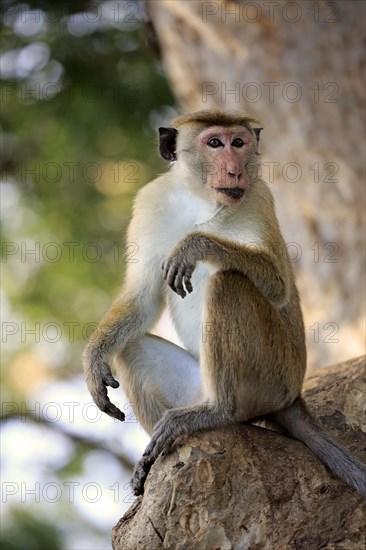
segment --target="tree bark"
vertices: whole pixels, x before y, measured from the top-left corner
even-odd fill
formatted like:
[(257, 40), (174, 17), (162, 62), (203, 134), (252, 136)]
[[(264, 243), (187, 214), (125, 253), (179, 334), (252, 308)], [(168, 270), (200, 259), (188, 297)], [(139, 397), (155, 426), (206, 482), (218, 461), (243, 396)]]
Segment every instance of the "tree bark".
[[(244, 424), (182, 438), (178, 449), (165, 459), (159, 458), (149, 474), (143, 498), (139, 497), (114, 528), (112, 537), (114, 550), (160, 549), (230, 550), (317, 549), (348, 550), (364, 548), (366, 535), (365, 520), (366, 506), (361, 496), (330, 473), (305, 445), (288, 437), (260, 427)], [(323, 426), (360, 459), (365, 462), (364, 433), (366, 429), (364, 407), (366, 383), (364, 357), (315, 372), (307, 381), (304, 396), (311, 409)]]
[(365, 297), (363, 284), (365, 259), (364, 234), (365, 173), (364, 168), (364, 133), (365, 3), (357, 0), (324, 0), (288, 2), (284, 0), (274, 2), (232, 1), (161, 0), (148, 2), (148, 10), (157, 35), (166, 69), (178, 101), (184, 111), (205, 108), (241, 109), (258, 116), (264, 127), (262, 149), (262, 174), (275, 195), (279, 218), (296, 273), (304, 310), (310, 370), (364, 353)]

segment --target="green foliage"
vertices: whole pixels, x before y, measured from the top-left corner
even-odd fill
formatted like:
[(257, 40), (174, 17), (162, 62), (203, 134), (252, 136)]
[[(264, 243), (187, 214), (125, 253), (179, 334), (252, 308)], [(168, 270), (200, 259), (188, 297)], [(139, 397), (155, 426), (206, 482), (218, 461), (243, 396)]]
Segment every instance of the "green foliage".
[(23, 511), (15, 510), (13, 514), (13, 525), (2, 532), (1, 539), (1, 546), (2, 550), (18, 550), (22, 549), (33, 550), (62, 550), (62, 544), (60, 534), (51, 524), (41, 520), (37, 520), (29, 514)]
[[(156, 151), (155, 127), (172, 108), (173, 98), (163, 74), (161, 63), (146, 49), (143, 5), (138, 2), (65, 2), (41, 0), (25, 3), (9, 1), (2, 2), (1, 48), (2, 62), (1, 85), (2, 115), (1, 191), (3, 214), (2, 241), (2, 273), (6, 314), (5, 322), (13, 323), (16, 334), (6, 335), (3, 359), (7, 363), (2, 373), (4, 392), (7, 402), (24, 401), (30, 408), (35, 407), (28, 392), (51, 376), (53, 381), (81, 374), (80, 353), (91, 330), (88, 326), (98, 321), (119, 287), (124, 268), (123, 249), (124, 232), (130, 213), (132, 198), (138, 188), (165, 168)], [(37, 508), (24, 512), (24, 502), (11, 506), (5, 526), (2, 549), (61, 549), (60, 533), (45, 521), (37, 520)], [(59, 470), (55, 467), (50, 478), (62, 482), (65, 475), (75, 476), (90, 448), (77, 443), (77, 451)], [(79, 532), (97, 533), (90, 521), (77, 515), (70, 502), (64, 502), (69, 520)], [(42, 330), (52, 322), (62, 336), (53, 340), (52, 330), (46, 333)], [(16, 457), (7, 456), (8, 462), (13, 464), (16, 472)], [(28, 329), (36, 329), (34, 334), (27, 334)]]
[[(19, 278), (15, 270), (33, 262), (37, 263), (26, 277), (22, 275), (21, 293), (18, 284), (10, 284), (8, 290), (18, 311), (31, 320), (51, 317), (56, 321), (84, 321), (70, 305), (76, 302), (81, 289), (94, 288), (112, 295), (119, 283), (123, 267), (121, 239), (129, 215), (132, 197), (137, 188), (163, 169), (163, 165), (156, 153), (154, 130), (150, 124), (151, 116), (174, 101), (165, 80), (161, 75), (160, 64), (146, 49), (143, 23), (133, 15), (134, 24), (127, 24), (122, 17), (124, 3), (120, 3), (120, 13), (112, 12), (112, 20), (95, 15), (98, 24), (90, 34), (80, 13), (75, 13), (81, 4), (85, 9), (89, 3), (60, 3), (52, 1), (33, 3), (32, 7), (39, 6), (44, 10), (38, 14), (40, 31), (30, 36), (12, 32), (17, 19), (4, 13), (2, 53), (15, 52), (13, 76), (2, 80), (3, 115), (2, 120), (4, 136), (2, 163), (2, 179), (11, 181), (21, 193), (21, 206), (24, 210), (21, 226), (13, 230), (5, 224), (3, 240), (23, 246), (18, 254), (9, 255), (4, 259), (14, 268), (10, 275)], [(24, 5), (13, 3), (9, 13), (14, 13)], [(34, 243), (35, 255), (26, 253), (33, 248), (31, 242), (25, 243), (25, 235)], [(38, 17), (23, 14), (24, 24)], [(81, 18), (80, 28), (69, 22)], [(41, 46), (39, 52), (28, 49), (36, 44)], [(67, 17), (70, 4), (75, 12)], [(129, 13), (141, 15), (141, 5), (136, 12)], [(23, 62), (18, 58), (23, 51)]]

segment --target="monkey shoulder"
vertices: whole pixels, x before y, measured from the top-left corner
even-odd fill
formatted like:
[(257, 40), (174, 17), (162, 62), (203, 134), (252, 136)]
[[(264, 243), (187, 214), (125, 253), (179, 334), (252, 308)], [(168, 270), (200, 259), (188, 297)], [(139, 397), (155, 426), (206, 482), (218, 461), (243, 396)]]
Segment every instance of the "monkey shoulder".
[(187, 192), (183, 183), (171, 177), (169, 173), (167, 173), (156, 178), (147, 184), (139, 190), (135, 197), (133, 209), (133, 214), (141, 212), (144, 214), (162, 214), (166, 211), (170, 212), (173, 208), (177, 208), (179, 201), (184, 200), (187, 195)]
[(169, 187), (169, 180), (166, 176), (168, 174), (164, 174), (151, 181), (145, 185), (136, 193), (133, 204), (133, 214), (135, 215), (142, 211), (148, 212), (154, 209), (155, 205), (161, 202), (166, 192), (167, 187)]
[(262, 179), (259, 178), (254, 181), (249, 190), (247, 200), (243, 204), (248, 212), (258, 216), (258, 212), (262, 212), (268, 215), (275, 216), (275, 203), (274, 198), (272, 192), (269, 187)]
[(278, 242), (283, 240), (278, 221), (275, 209), (275, 203), (273, 195), (268, 185), (263, 180), (258, 179), (252, 187), (251, 187), (247, 202), (244, 206), (246, 210), (246, 215), (249, 220), (253, 220), (257, 223), (258, 231), (260, 232), (262, 240), (268, 244), (271, 242)]
[(193, 211), (191, 199), (183, 183), (171, 178), (168, 174), (163, 174), (149, 183), (139, 190), (135, 197), (128, 234), (128, 240), (136, 242), (145, 248), (150, 248), (150, 253), (154, 251), (165, 256), (170, 250), (186, 233), (192, 225)]

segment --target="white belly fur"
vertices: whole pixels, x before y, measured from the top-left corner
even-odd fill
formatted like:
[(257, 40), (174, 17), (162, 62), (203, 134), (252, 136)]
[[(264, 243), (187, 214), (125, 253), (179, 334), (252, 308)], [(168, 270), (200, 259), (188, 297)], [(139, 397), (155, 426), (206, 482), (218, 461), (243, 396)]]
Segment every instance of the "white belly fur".
[(208, 279), (213, 270), (200, 261), (192, 276), (193, 293), (189, 294), (183, 299), (175, 293), (169, 287), (166, 295), (170, 315), (176, 331), (185, 348), (193, 355), (199, 359), (199, 352), (202, 336), (207, 328), (204, 327), (203, 311), (204, 298), (206, 290)]

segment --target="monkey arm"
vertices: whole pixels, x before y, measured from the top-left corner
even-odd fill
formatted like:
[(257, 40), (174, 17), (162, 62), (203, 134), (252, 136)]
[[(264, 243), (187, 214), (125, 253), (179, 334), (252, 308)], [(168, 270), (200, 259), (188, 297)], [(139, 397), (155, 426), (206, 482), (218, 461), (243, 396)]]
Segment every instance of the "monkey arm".
[(149, 222), (148, 216), (137, 215), (131, 221), (126, 242), (134, 245), (134, 255), (127, 257), (126, 264), (127, 268), (122, 292), (113, 303), (102, 319), (87, 345), (83, 355), (83, 365), (86, 375), (88, 388), (96, 404), (102, 411), (119, 420), (125, 419), (123, 413), (114, 405), (110, 401), (107, 394), (107, 387), (117, 388), (119, 384), (112, 375), (109, 363), (113, 353), (122, 351), (127, 343), (144, 335), (154, 323), (160, 314), (163, 303), (163, 283), (159, 267), (161, 260), (157, 255), (156, 248), (151, 242), (148, 229), (144, 224)]
[(109, 363), (111, 355), (116, 351), (121, 351), (129, 341), (137, 339), (143, 335), (155, 321), (160, 312), (161, 302), (157, 297), (153, 298), (147, 290), (132, 299), (122, 293), (121, 297), (117, 298), (100, 322), (83, 353), (83, 366), (85, 371), (88, 388), (94, 401), (98, 408), (109, 415), (122, 421), (124, 420), (124, 415), (109, 399), (107, 393), (107, 387), (118, 388), (119, 384), (112, 374)]
[(221, 271), (233, 270), (239, 272), (248, 277), (258, 289), (270, 302), (279, 307), (287, 303), (290, 287), (290, 278), (285, 264), (288, 257), (284, 258), (284, 252), (275, 255), (269, 247), (265, 248), (256, 247), (227, 240), (212, 234), (197, 232), (188, 235), (177, 244), (163, 265), (163, 275), (169, 286), (184, 299), (186, 293), (183, 287), (183, 282), (188, 293), (192, 292), (191, 278), (197, 262), (202, 261), (210, 263), (217, 269)]

